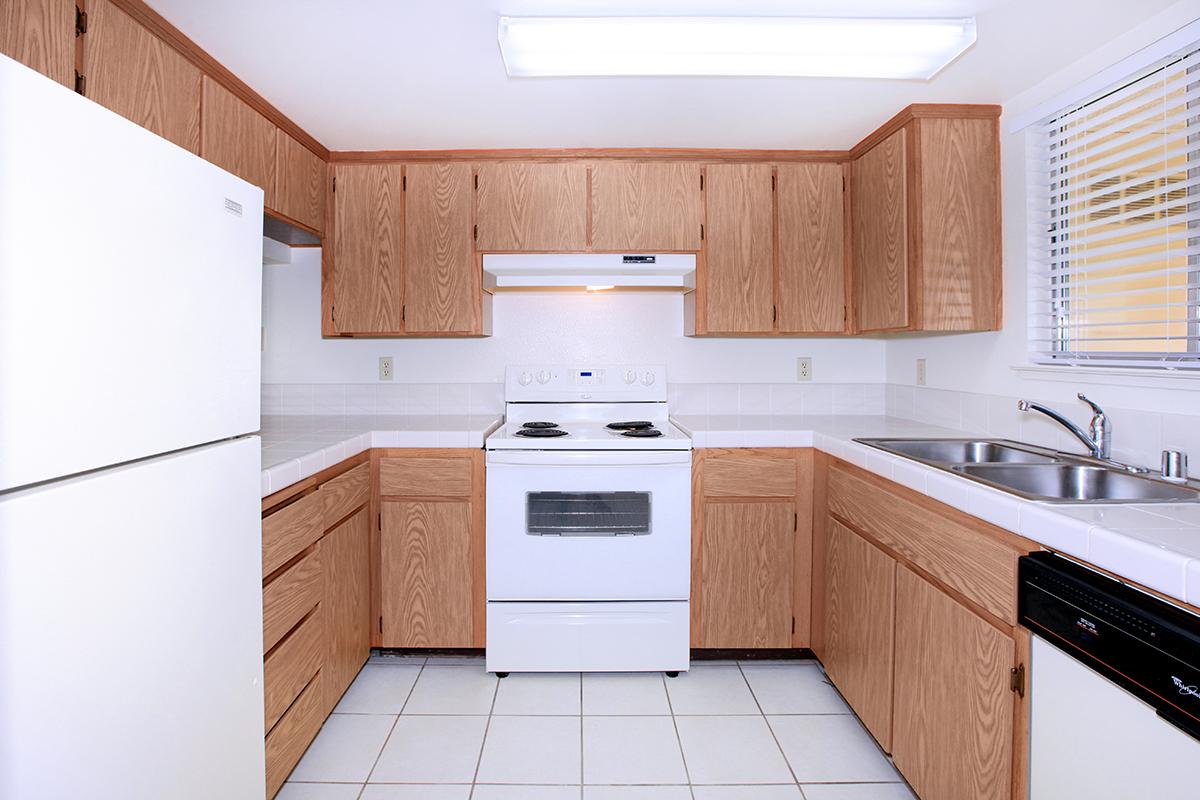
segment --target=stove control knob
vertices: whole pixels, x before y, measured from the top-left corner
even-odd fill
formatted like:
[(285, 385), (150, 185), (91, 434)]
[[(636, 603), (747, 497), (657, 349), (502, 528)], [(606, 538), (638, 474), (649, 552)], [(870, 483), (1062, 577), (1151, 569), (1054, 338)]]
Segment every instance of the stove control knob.
[(523, 386), (527, 386), (532, 382), (533, 378), (532, 374), (527, 371), (524, 371), (519, 374), (518, 380), (519, 384)]
[(652, 372), (646, 372), (642, 377), (642, 383), (646, 386), (651, 386), (655, 381), (655, 374)]
[(627, 370), (624, 374), (624, 380), (626, 384), (631, 384), (635, 383), (637, 379), (637, 375), (635, 371), (631, 370)]
[(542, 370), (537, 373), (537, 379), (538, 383), (545, 384), (549, 382), (551, 378), (551, 373), (545, 370)]

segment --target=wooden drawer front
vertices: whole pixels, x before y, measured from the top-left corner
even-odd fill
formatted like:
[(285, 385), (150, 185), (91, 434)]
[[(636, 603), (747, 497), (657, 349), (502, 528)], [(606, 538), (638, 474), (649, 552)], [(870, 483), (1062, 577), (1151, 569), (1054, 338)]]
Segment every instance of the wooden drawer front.
[(412, 458), (385, 458), (380, 460), (380, 493), (385, 496), (436, 497), (469, 497), (472, 493), (472, 465), (470, 459), (459, 457), (451, 458), (416, 457)]
[(1009, 624), (1016, 623), (1016, 573), (1019, 548), (1001, 543), (982, 531), (954, 519), (922, 506), (852, 474), (843, 467), (835, 466), (829, 471), (828, 494), (829, 510), (862, 532), (901, 555), (913, 564)]
[(322, 591), (320, 556), (319, 551), (313, 551), (265, 586), (263, 596), (264, 638), (264, 654), (268, 651), (320, 602)]
[(709, 497), (793, 497), (797, 491), (796, 464), (795, 459), (748, 454), (740, 455), (722, 456), (705, 460), (703, 464), (703, 493)]
[(267, 736), (265, 741), (267, 797), (272, 798), (279, 790), (319, 730), (324, 720), (322, 676), (319, 672), (312, 680)]
[(357, 508), (369, 500), (369, 485), (370, 467), (369, 463), (363, 463), (322, 484), (318, 493), (322, 508), (322, 529), (327, 530), (346, 517)]
[(321, 491), (308, 495), (262, 519), (263, 577), (269, 575), (321, 537), (324, 530)]
[(324, 615), (319, 607), (312, 613), (268, 655), (264, 663), (265, 730), (270, 731), (316, 673), (322, 668), (325, 650), (324, 635)]

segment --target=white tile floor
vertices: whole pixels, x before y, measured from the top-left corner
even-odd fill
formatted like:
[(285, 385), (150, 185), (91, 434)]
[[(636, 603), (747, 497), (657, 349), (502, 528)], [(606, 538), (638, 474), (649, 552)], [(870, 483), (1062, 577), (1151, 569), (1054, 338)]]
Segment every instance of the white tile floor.
[(373, 656), (347, 692), (279, 794), (280, 800), (779, 800), (914, 800), (913, 794), (814, 662), (696, 662), (690, 672), (671, 679), (659, 674), (515, 674), (500, 680), (485, 672), (481, 658)]

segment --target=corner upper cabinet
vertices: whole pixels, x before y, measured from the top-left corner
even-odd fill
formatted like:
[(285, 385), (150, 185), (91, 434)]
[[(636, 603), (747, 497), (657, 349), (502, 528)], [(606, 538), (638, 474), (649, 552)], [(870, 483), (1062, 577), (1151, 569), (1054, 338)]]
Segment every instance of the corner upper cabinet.
[(700, 164), (686, 162), (666, 163), (645, 163), (601, 161), (591, 166), (591, 248), (598, 251), (695, 251), (701, 248), (703, 216), (703, 179)]
[(0, 0), (0, 52), (68, 87), (74, 86), (74, 72), (76, 35), (76, 5), (74, 0)]
[(384, 163), (380, 164), (338, 164), (335, 170), (334, 214), (331, 296), (329, 306), (330, 323), (335, 334), (395, 334), (401, 330), (402, 299), (401, 266), (402, 230), (402, 165)]
[(901, 113), (897, 127), (884, 138), (851, 151), (853, 256), (858, 331), (864, 332), (911, 331), (974, 331), (999, 329), (1001, 322), (1000, 177), (999, 172), (998, 107), (971, 107), (959, 112), (913, 107)]
[(274, 204), (270, 210), (319, 233), (324, 230), (325, 224), (327, 169), (324, 161), (305, 146), (280, 129), (276, 129), (276, 154)]
[(88, 4), (88, 23), (84, 51), (84, 74), (86, 78), (86, 96), (124, 117), (194, 153), (199, 153), (201, 144), (201, 92), (202, 78), (200, 70), (176, 51), (108, 0), (91, 0)]
[(202, 98), (201, 157), (263, 189), (265, 206), (276, 208), (276, 130), (274, 125), (241, 99), (206, 75), (203, 79)]
[(587, 193), (588, 167), (582, 162), (527, 162), (503, 161), (479, 164), (476, 175), (476, 219), (477, 229), (476, 246), (479, 251), (581, 251), (587, 249), (588, 197)]
[(845, 231), (845, 166), (835, 162), (785, 163), (777, 166), (777, 192), (778, 267), (777, 328), (780, 334), (841, 334), (846, 332), (848, 322), (847, 295), (847, 265)]
[(768, 164), (716, 164), (706, 167), (706, 225), (703, 266), (698, 272), (698, 280), (694, 329), (695, 334), (765, 334), (773, 332), (775, 321), (773, 258), (773, 167)]

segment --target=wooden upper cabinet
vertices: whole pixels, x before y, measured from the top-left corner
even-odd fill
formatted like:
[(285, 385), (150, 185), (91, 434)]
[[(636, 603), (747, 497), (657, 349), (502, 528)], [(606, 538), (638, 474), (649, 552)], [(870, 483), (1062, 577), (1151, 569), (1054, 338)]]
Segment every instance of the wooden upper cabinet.
[(0, 52), (18, 61), (68, 87), (74, 87), (75, 43), (75, 0), (0, 0)]
[(772, 332), (774, 309), (772, 166), (765, 164), (719, 164), (706, 167), (706, 234), (704, 263), (699, 290), (704, 292), (702, 320), (697, 323), (697, 332), (739, 334)]
[(591, 178), (592, 248), (601, 251), (654, 251), (697, 250), (701, 247), (701, 226), (703, 222), (703, 200), (701, 166), (693, 163), (635, 163), (604, 161), (593, 164)]
[(326, 182), (326, 164), (321, 158), (280, 129), (276, 129), (276, 165), (275, 172), (276, 186), (271, 209), (318, 232), (324, 231), (325, 226)]
[(201, 87), (202, 77), (198, 68), (108, 0), (91, 0), (88, 4), (88, 28), (84, 50), (85, 58), (86, 96), (132, 121), (194, 153), (200, 152)]
[(479, 165), (477, 174), (476, 215), (478, 228), (477, 249), (481, 251), (579, 251), (587, 248), (587, 166), (579, 162), (492, 162)]
[(335, 169), (333, 265), (332, 322), (336, 333), (394, 333), (401, 330), (402, 286), (401, 282), (402, 206), (402, 165), (389, 164), (339, 165)]
[(1012, 796), (1012, 772), (1014, 697), (1009, 687), (1010, 672), (1017, 658), (1013, 638), (982, 619), (948, 595), (903, 566), (897, 569), (895, 589), (895, 699), (892, 755), (894, 762), (923, 800), (1006, 800)]
[(844, 167), (837, 163), (788, 163), (777, 166), (777, 205), (779, 294), (778, 299), (778, 330), (782, 333), (842, 333), (846, 330), (847, 316), (844, 202), (846, 197)]
[(902, 128), (859, 157), (852, 165), (853, 242), (858, 329), (862, 331), (902, 330), (910, 326), (908, 257), (907, 183), (905, 174), (908, 158), (906, 151), (908, 132)]
[(246, 103), (205, 74), (203, 78), (201, 157), (263, 189), (266, 207), (275, 208), (276, 133), (274, 125)]
[(404, 322), (404, 332), (426, 334), (471, 333), (481, 333), (481, 279), (476, 261), (472, 236), (473, 214), (473, 173), (470, 163), (447, 162), (427, 164), (410, 164), (405, 167)]

